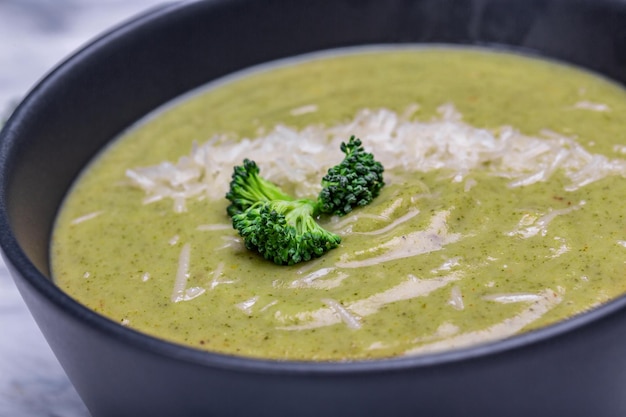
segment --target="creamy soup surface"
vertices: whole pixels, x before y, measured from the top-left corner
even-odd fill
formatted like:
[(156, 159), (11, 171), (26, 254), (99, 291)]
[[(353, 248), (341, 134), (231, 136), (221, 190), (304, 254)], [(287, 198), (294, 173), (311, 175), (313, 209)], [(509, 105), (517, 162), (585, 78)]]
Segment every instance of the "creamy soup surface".
[[(256, 357), (297, 360), (357, 360), (432, 352), (500, 339), (562, 320), (625, 293), (626, 229), (626, 117), (626, 94), (619, 86), (577, 69), (537, 59), (483, 50), (443, 48), (368, 49), (319, 54), (263, 67), (216, 82), (165, 107), (128, 130), (90, 165), (70, 191), (58, 217), (51, 245), (52, 276), (63, 290), (91, 309), (140, 332), (204, 350)], [(247, 157), (256, 161), (262, 174), (295, 196), (316, 197), (325, 171), (342, 159), (339, 143), (356, 134), (385, 167), (386, 186), (374, 202), (343, 217), (321, 217), (318, 222), (343, 238), (340, 246), (317, 259), (291, 266), (277, 266), (244, 248), (226, 213), (228, 184), (233, 167)]]

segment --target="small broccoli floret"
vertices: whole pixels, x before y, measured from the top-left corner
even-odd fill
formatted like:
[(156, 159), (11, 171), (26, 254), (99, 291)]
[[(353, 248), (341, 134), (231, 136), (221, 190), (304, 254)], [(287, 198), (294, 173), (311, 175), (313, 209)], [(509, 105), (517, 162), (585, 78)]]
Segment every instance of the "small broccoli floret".
[(384, 185), (383, 176), (384, 167), (379, 162), (375, 161), (373, 155), (365, 151), (362, 145), (361, 140), (352, 136), (347, 143), (341, 143), (341, 151), (345, 153), (345, 157), (341, 163), (329, 169), (327, 173), (322, 180), (322, 190), (319, 196), (320, 212), (334, 214), (342, 216), (352, 211), (355, 207), (367, 205), (377, 196)]
[(341, 238), (337, 235), (326, 230), (317, 223), (313, 217), (317, 207), (315, 202), (305, 199), (299, 200), (284, 200), (262, 201), (255, 203), (243, 212), (233, 215), (233, 226), (243, 238), (246, 246), (249, 250), (256, 250), (266, 259), (270, 260), (279, 265), (290, 265), (315, 258), (336, 247), (340, 244)]
[(233, 173), (229, 191), (225, 197), (232, 203), (227, 207), (227, 212), (231, 217), (236, 214), (244, 211), (254, 204), (260, 201), (285, 200), (293, 200), (290, 196), (285, 193), (277, 186), (259, 175), (260, 170), (254, 161), (245, 159), (243, 165), (236, 166)]

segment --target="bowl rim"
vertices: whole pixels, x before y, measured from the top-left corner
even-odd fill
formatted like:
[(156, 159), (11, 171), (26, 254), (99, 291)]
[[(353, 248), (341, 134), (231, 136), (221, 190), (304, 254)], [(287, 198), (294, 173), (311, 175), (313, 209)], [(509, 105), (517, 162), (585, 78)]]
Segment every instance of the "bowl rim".
[[(64, 292), (39, 270), (23, 251), (13, 232), (7, 209), (7, 166), (14, 154), (18, 142), (9, 133), (26, 120), (32, 103), (37, 101), (39, 92), (55, 82), (56, 75), (117, 37), (123, 37), (140, 29), (148, 23), (193, 6), (202, 0), (186, 0), (158, 5), (114, 26), (89, 41), (54, 67), (32, 87), (15, 109), (0, 132), (0, 246), (3, 257), (15, 281), (23, 281), (60, 310), (82, 324), (113, 339), (120, 340), (138, 350), (199, 366), (268, 374), (298, 374), (317, 375), (379, 373), (438, 366), (490, 357), (522, 349), (529, 349), (584, 328), (601, 320), (626, 310), (626, 293), (590, 310), (541, 328), (503, 339), (471, 346), (430, 353), (396, 357), (337, 361), (290, 360), (249, 357), (202, 350), (168, 341), (124, 326), (88, 308)], [(208, 0), (213, 3), (226, 2), (228, 0)]]

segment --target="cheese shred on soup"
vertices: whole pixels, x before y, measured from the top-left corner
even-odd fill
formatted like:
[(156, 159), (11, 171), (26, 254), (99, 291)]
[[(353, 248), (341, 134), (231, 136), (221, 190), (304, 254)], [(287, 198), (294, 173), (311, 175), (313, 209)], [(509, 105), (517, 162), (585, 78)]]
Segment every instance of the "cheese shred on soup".
[[(64, 203), (53, 234), (51, 256), (54, 279), (61, 288), (93, 310), (137, 331), (205, 350), (256, 357), (299, 360), (352, 360), (418, 354), (468, 346), (505, 338), (571, 317), (624, 293), (626, 250), (626, 117), (626, 94), (620, 87), (600, 77), (556, 63), (511, 54), (474, 49), (434, 48), (375, 49), (369, 48), (321, 54), (261, 67), (211, 84), (172, 103), (134, 126), (100, 155), (79, 178)], [(372, 203), (343, 217), (321, 217), (322, 226), (342, 236), (342, 245), (315, 260), (291, 266), (278, 266), (245, 249), (226, 213), (226, 194), (233, 168), (247, 158), (256, 160), (262, 175), (298, 197), (314, 197), (320, 190), (319, 178), (343, 158), (338, 146), (355, 134), (385, 167), (386, 186)]]

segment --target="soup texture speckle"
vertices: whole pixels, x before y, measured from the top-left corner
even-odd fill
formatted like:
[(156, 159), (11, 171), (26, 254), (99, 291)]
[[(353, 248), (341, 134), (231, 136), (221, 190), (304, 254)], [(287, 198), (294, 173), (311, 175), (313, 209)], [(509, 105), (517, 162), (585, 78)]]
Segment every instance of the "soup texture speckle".
[[(118, 138), (87, 167), (66, 198), (52, 235), (51, 260), (54, 280), (64, 291), (93, 310), (135, 330), (184, 345), (229, 354), (288, 360), (359, 360), (434, 352), (502, 339), (571, 317), (625, 293), (626, 248), (626, 117), (626, 94), (618, 85), (586, 72), (557, 63), (502, 52), (443, 47), (439, 48), (376, 48), (335, 51), (267, 65), (216, 82), (171, 103), (138, 123)], [(342, 160), (339, 144), (355, 134), (385, 167), (385, 186), (374, 202), (343, 217), (324, 216), (317, 219), (325, 228), (342, 236), (342, 244), (314, 261), (280, 267), (245, 249), (226, 212), (228, 187), (233, 168), (247, 158), (255, 160), (263, 176), (297, 197), (316, 197), (325, 171)]]

